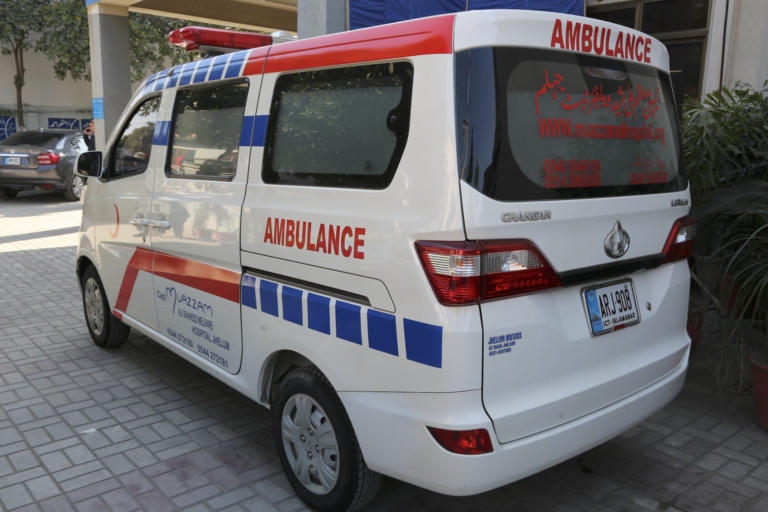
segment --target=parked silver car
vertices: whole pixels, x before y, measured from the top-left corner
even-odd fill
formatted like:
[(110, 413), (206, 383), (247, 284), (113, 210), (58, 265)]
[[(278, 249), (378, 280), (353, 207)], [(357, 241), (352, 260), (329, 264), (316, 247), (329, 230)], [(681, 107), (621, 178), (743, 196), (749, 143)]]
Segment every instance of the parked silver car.
[(56, 190), (62, 192), (67, 200), (74, 201), (80, 200), (85, 182), (84, 178), (73, 175), (73, 166), (79, 154), (88, 150), (82, 133), (78, 131), (46, 130), (19, 132), (0, 142), (0, 199), (14, 199), (20, 190), (41, 189)]

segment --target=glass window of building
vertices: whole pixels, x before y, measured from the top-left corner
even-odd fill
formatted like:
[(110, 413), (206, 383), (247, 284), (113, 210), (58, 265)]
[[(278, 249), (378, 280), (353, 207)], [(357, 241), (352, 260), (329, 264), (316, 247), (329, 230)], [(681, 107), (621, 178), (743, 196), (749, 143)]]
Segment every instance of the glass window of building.
[(606, 6), (596, 5), (588, 1), (587, 15), (593, 18), (640, 30), (657, 38), (667, 47), (669, 54), (671, 76), (674, 94), (680, 110), (686, 96), (699, 97), (702, 92), (702, 81), (708, 33), (711, 0), (628, 0), (624, 2), (616, 2)]

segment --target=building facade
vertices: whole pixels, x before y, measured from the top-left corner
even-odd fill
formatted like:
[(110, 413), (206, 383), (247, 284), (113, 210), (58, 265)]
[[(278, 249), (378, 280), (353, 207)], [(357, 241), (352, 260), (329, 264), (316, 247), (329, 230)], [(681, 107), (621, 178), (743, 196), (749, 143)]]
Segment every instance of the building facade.
[[(27, 51), (24, 56), (25, 60), (25, 85), (22, 90), (24, 109), (24, 119), (27, 129), (50, 128), (79, 129), (83, 120), (90, 120), (92, 116), (91, 105), (91, 87), (89, 82), (72, 80), (68, 78), (62, 81), (55, 77), (52, 65), (43, 54)], [(16, 90), (14, 84), (16, 70), (13, 56), (0, 55), (0, 120), (0, 141), (19, 130), (16, 118)]]
[(587, 16), (612, 22), (651, 34), (664, 43), (669, 50), (671, 74), (675, 95), (679, 103), (686, 96), (698, 97), (724, 86), (732, 87), (738, 81), (747, 83), (759, 90), (768, 78), (768, 40), (768, 1), (764, 0), (587, 0)]

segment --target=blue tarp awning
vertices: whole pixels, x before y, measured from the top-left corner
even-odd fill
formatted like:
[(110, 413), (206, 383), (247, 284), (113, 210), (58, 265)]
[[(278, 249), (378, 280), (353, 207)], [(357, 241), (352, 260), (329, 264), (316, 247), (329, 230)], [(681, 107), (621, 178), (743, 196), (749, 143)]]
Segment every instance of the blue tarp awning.
[(526, 9), (547, 11), (579, 15), (584, 15), (584, 0), (349, 0), (349, 15), (350, 29), (355, 29), (435, 15), (468, 10), (497, 9)]

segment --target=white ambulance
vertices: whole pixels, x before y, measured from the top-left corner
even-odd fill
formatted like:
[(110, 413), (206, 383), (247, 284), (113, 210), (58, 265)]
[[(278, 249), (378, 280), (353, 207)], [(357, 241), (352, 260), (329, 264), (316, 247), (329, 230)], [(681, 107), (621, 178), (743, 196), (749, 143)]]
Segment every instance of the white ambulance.
[(271, 410), (279, 458), (294, 489), (311, 507), (324, 511), (352, 510), (372, 500), (384, 474), (447, 495), (470, 495), (499, 487), (566, 460), (623, 432), (667, 404), (681, 390), (690, 346), (685, 327), (695, 222), (688, 214), (689, 194), (665, 47), (658, 41), (634, 30), (586, 18), (527, 11), (488, 10), (447, 15), (273, 45), (268, 36), (234, 36), (193, 28), (176, 37), (193, 46), (250, 47), (178, 66), (150, 77), (130, 102), (103, 152), (84, 153), (77, 172), (89, 177), (76, 264), (88, 327), (97, 346), (116, 347), (135, 329)]

